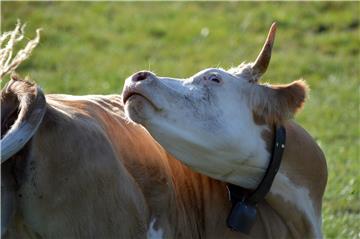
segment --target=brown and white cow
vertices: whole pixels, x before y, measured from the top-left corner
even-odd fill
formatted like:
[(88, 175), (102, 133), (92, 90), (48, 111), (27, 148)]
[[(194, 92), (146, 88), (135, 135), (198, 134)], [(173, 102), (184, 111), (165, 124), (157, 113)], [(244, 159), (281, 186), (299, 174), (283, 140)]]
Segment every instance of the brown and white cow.
[[(246, 238), (248, 236), (229, 230), (226, 225), (226, 218), (231, 207), (225, 183), (194, 172), (180, 162), (171, 157), (149, 134), (144, 128), (126, 119), (123, 110), (122, 100), (119, 95), (97, 96), (44, 95), (38, 85), (14, 77), (4, 88), (1, 93), (1, 106), (2, 206), (2, 230), (3, 238), (168, 238), (211, 238)], [(295, 206), (287, 203), (295, 201), (292, 197), (299, 196), (298, 200), (302, 200), (302, 195), (289, 194), (288, 202), (275, 195), (270, 200), (259, 205), (260, 214), (251, 234), (256, 238), (285, 238), (301, 235), (304, 231), (311, 229), (307, 215)], [(321, 154), (304, 132), (297, 140), (307, 144), (309, 148)], [(280, 211), (274, 209), (273, 203), (279, 203), (278, 207), (286, 207), (293, 216), (290, 220)], [(294, 163), (301, 170), (307, 168), (306, 161), (302, 164)], [(318, 191), (312, 190), (310, 196), (322, 197)], [(293, 185), (291, 180), (288, 185), (284, 185), (284, 191)], [(293, 126), (294, 136), (299, 130), (297, 126)], [(305, 198), (308, 187), (304, 187), (303, 192)], [(311, 163), (314, 168), (318, 168), (315, 161)], [(318, 160), (312, 157), (305, 160)], [(314, 185), (311, 179), (308, 184)], [(313, 177), (319, 177), (319, 172)]]
[(261, 228), (255, 226), (250, 234), (256, 238), (259, 232), (267, 238), (321, 238), (321, 212), (322, 200), (327, 180), (327, 170), (325, 158), (322, 151), (311, 136), (290, 118), (302, 107), (306, 97), (307, 86), (303, 80), (295, 81), (287, 85), (271, 85), (258, 83), (260, 77), (265, 72), (270, 60), (276, 27), (273, 25), (263, 48), (255, 63), (242, 64), (238, 67), (227, 70), (216, 68), (206, 69), (186, 79), (178, 79), (156, 76), (153, 72), (144, 71), (138, 72), (127, 79), (123, 93), (126, 114), (134, 121), (143, 125), (160, 144), (179, 160), (196, 171), (221, 181), (231, 183), (251, 190), (256, 188), (263, 177), (269, 163), (274, 135), (274, 125), (283, 125), (287, 132), (287, 141), (280, 170), (265, 201), (259, 205)]

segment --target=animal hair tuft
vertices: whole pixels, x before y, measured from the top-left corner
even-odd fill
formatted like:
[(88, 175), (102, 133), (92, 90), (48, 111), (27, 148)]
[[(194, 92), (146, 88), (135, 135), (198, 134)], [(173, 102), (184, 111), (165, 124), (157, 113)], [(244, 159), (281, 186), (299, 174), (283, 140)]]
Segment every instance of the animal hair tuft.
[(13, 73), (18, 66), (24, 61), (29, 58), (31, 54), (35, 47), (39, 44), (40, 38), (40, 33), (41, 29), (36, 29), (36, 37), (28, 42), (24, 48), (18, 51), (15, 56), (14, 47), (16, 44), (24, 39), (24, 30), (27, 24), (23, 24), (18, 20), (14, 30), (7, 32), (2, 33), (0, 36), (0, 80), (2, 80), (4, 76), (8, 75)]

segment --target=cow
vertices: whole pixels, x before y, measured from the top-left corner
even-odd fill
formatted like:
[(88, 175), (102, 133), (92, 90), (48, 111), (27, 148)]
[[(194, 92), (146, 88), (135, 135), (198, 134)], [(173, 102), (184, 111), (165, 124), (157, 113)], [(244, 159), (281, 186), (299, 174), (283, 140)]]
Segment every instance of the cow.
[(243, 63), (237, 67), (226, 70), (219, 68), (207, 68), (185, 79), (178, 79), (167, 77), (161, 77), (150, 71), (141, 71), (134, 74), (127, 79), (122, 93), (125, 106), (125, 111), (130, 119), (144, 126), (157, 141), (170, 153), (183, 163), (195, 171), (220, 181), (235, 185), (248, 191), (256, 190), (267, 169), (274, 145), (275, 128), (282, 126), (286, 132), (286, 142), (280, 168), (274, 180), (270, 191), (259, 205), (257, 209), (260, 219), (250, 231), (249, 236), (256, 238), (322, 238), (322, 220), (321, 216), (322, 200), (327, 181), (327, 167), (324, 154), (313, 138), (299, 125), (292, 119), (295, 113), (299, 111), (305, 102), (308, 86), (302, 79), (283, 85), (260, 84), (260, 79), (269, 65), (277, 24), (273, 24), (263, 47), (255, 61), (251, 63)]
[[(99, 95), (77, 96), (54, 94), (45, 95), (40, 87), (35, 83), (14, 75), (1, 91), (1, 168), (2, 176), (1, 200), (2, 218), (1, 225), (2, 238), (122, 238), (126, 239), (149, 238), (178, 239), (203, 238), (248, 238), (248, 235), (230, 230), (226, 225), (226, 219), (231, 208), (226, 183), (196, 172), (172, 156), (160, 146), (142, 126), (131, 121), (125, 116), (122, 96), (118, 95)], [(291, 232), (298, 232), (298, 225), (308, 227), (306, 218), (301, 216), (295, 224), (287, 224), (286, 218), (272, 209), (270, 202), (264, 202), (259, 205), (261, 213), (250, 235), (256, 238), (280, 238), (289, 237)]]

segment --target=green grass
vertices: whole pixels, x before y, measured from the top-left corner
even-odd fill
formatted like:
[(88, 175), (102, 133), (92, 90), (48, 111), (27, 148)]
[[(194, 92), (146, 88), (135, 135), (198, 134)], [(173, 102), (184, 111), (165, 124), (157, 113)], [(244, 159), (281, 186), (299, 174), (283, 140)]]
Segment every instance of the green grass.
[[(312, 91), (304, 110), (297, 116), (297, 120), (315, 137), (325, 152), (328, 161), (329, 179), (323, 206), (323, 227), (326, 238), (360, 238), (360, 226), (359, 125), (359, 71), (360, 61), (359, 57), (360, 35), (359, 28), (360, 2), (304, 2), (300, 3), (232, 2), (200, 2), (192, 3), (170, 2), (119, 3), (51, 2), (38, 3), (20, 2), (3, 2), (2, 8), (1, 30), (9, 30), (13, 28), (17, 18), (28, 23), (27, 37), (31, 38), (35, 35), (34, 30), (39, 27), (43, 28), (41, 43), (30, 58), (17, 71), (22, 74), (28, 74), (43, 87), (46, 93), (58, 92), (72, 94), (101, 93), (120, 93), (125, 79), (133, 72), (144, 69), (150, 69), (160, 75), (169, 75), (175, 77), (186, 77), (206, 67), (219, 66), (226, 68), (236, 65), (244, 61), (254, 60), (263, 42), (269, 26), (275, 19), (278, 23), (278, 32), (271, 64), (264, 80), (274, 83), (286, 83), (301, 77), (308, 81)], [(202, 29), (208, 29), (210, 33), (206, 36), (201, 34)]]

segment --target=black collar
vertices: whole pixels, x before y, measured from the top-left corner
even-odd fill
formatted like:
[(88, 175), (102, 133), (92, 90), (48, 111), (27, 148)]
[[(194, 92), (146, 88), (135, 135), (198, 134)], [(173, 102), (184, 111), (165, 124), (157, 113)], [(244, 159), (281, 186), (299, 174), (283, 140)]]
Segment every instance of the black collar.
[(276, 126), (272, 153), (268, 167), (262, 180), (256, 189), (253, 191), (248, 190), (232, 184), (227, 185), (230, 197), (232, 204), (232, 208), (229, 214), (227, 221), (227, 225), (230, 229), (244, 233), (248, 234), (252, 227), (255, 222), (256, 216), (256, 206), (258, 202), (262, 201), (270, 190), (271, 186), (280, 166), (283, 152), (285, 147), (286, 135), (286, 129), (282, 126)]

